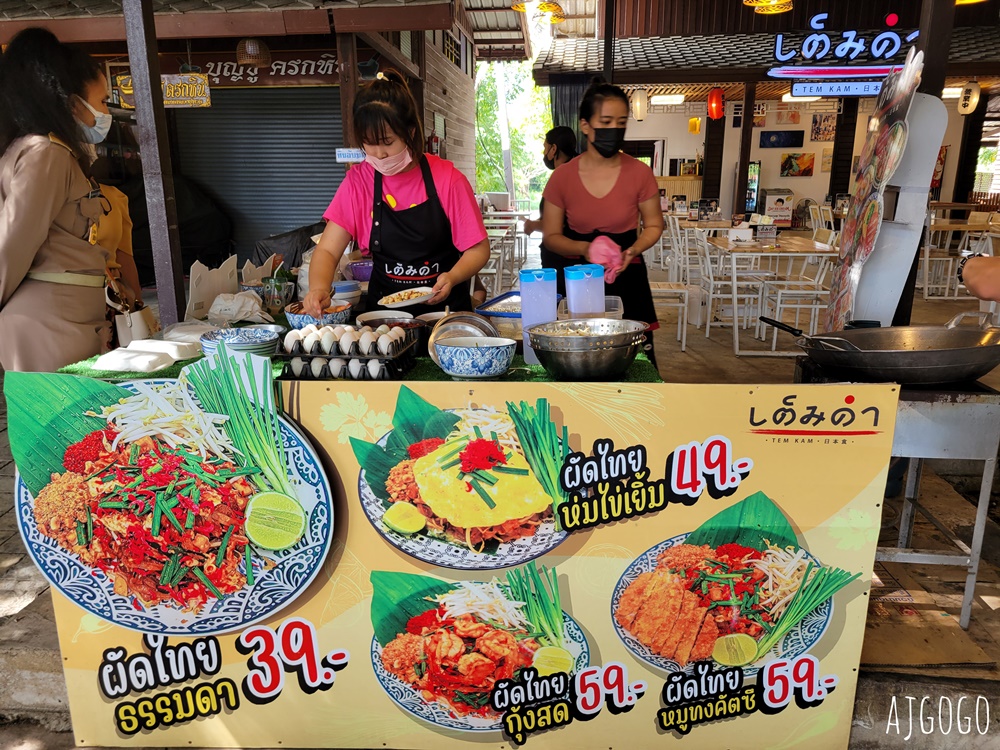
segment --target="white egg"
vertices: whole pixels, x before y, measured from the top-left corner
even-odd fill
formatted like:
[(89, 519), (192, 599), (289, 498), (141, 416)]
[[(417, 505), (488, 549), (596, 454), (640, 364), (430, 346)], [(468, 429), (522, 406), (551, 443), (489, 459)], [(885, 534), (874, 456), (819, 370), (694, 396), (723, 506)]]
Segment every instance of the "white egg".
[(321, 358), (317, 357), (311, 361), (311, 370), (313, 377), (320, 378), (322, 374), (322, 370), (325, 364), (325, 360)]
[(375, 331), (376, 334), (380, 336), (387, 334), (392, 330), (387, 324), (381, 324)]
[(407, 334), (407, 330), (401, 327), (396, 327), (391, 330), (390, 335), (394, 338), (398, 340), (402, 340), (406, 338)]
[(346, 331), (340, 339), (339, 346), (341, 352), (346, 355), (350, 354), (353, 344), (357, 341), (358, 337), (356, 333), (352, 331)]
[(320, 340), (320, 345), (321, 349), (324, 354), (330, 354), (339, 341), (332, 330), (327, 330), (322, 336)]
[(295, 377), (301, 377), (304, 368), (306, 364), (306, 362), (303, 358), (297, 357), (291, 360), (290, 364), (292, 372)]
[(372, 380), (378, 380), (383, 365), (376, 359), (368, 360), (367, 369)]
[(367, 332), (371, 332), (374, 330), (370, 327), (371, 326), (365, 325), (356, 330), (360, 334), (362, 334)]
[(368, 331), (363, 333), (359, 339), (358, 343), (360, 351), (363, 355), (368, 355), (371, 351), (377, 339), (377, 337), (370, 331)]
[(301, 329), (301, 335), (304, 337), (308, 335), (317, 331), (318, 329), (315, 324), (309, 324)]
[(345, 360), (338, 358), (334, 358), (329, 361), (329, 370), (332, 378), (338, 378), (342, 377), (343, 370), (345, 366)]
[(338, 325), (332, 328), (333, 334), (337, 337), (338, 341), (342, 336), (348, 329), (346, 327)]
[(295, 343), (301, 341), (302, 337), (301, 332), (293, 329), (286, 334), (283, 343), (284, 349), (287, 353), (291, 353), (294, 347)]
[(378, 337), (377, 345), (380, 352), (384, 355), (388, 355), (393, 343), (393, 338), (389, 335), (383, 334)]
[(348, 364), (348, 370), (351, 378), (356, 380), (360, 378), (362, 370), (364, 369), (365, 365), (363, 361), (358, 359), (351, 359)]
[(303, 348), (306, 353), (313, 353), (316, 346), (322, 338), (318, 332), (312, 332), (305, 337), (303, 341)]

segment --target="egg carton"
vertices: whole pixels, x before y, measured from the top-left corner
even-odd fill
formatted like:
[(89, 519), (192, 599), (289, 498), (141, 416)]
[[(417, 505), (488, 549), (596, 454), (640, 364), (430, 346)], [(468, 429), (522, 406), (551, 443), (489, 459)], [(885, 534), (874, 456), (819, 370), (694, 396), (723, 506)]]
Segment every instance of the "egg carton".
[(378, 337), (374, 342), (371, 349), (366, 353), (362, 352), (359, 341), (354, 341), (348, 351), (344, 352), (340, 346), (340, 340), (335, 341), (332, 349), (328, 352), (323, 351), (320, 341), (315, 342), (310, 350), (306, 351), (303, 340), (295, 341), (290, 351), (285, 351), (283, 341), (280, 348), (279, 357), (312, 357), (378, 359), (394, 359), (402, 356), (412, 347), (416, 344), (419, 338), (419, 328), (405, 329), (406, 335), (391, 342), (387, 351), (383, 352), (378, 346)]
[(411, 357), (403, 359), (370, 358), (324, 357), (315, 356), (311, 357), (293, 357), (285, 363), (280, 379), (287, 380), (340, 380), (363, 381), (401, 380), (413, 365), (415, 359)]
[(302, 346), (302, 342), (297, 342), (291, 353), (282, 352), (275, 356), (280, 359), (288, 359), (299, 357), (308, 360), (315, 358), (330, 359), (350, 359), (387, 361), (415, 357), (418, 336), (408, 336), (405, 338), (392, 342), (388, 351), (384, 353), (378, 348), (377, 343), (372, 345), (372, 349), (366, 354), (361, 352), (359, 342), (354, 341), (347, 353), (342, 352), (338, 343), (329, 353), (323, 352), (318, 341), (310, 352), (306, 352)]

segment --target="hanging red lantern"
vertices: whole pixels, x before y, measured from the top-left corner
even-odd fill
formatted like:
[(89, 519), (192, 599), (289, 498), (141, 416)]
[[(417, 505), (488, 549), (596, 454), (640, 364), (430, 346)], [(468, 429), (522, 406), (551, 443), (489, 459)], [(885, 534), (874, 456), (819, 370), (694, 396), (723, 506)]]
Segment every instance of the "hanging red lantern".
[(724, 90), (719, 87), (714, 87), (709, 91), (707, 101), (708, 113), (709, 119), (717, 120), (724, 117), (725, 111)]

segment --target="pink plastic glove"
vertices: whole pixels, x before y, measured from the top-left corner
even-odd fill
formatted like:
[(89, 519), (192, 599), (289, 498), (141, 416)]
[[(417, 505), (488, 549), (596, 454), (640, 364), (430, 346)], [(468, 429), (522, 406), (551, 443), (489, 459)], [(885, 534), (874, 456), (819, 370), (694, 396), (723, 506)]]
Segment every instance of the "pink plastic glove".
[(602, 265), (605, 269), (605, 281), (609, 284), (614, 283), (623, 261), (623, 255), (620, 247), (609, 238), (602, 236), (595, 239), (589, 246), (588, 255), (590, 262)]

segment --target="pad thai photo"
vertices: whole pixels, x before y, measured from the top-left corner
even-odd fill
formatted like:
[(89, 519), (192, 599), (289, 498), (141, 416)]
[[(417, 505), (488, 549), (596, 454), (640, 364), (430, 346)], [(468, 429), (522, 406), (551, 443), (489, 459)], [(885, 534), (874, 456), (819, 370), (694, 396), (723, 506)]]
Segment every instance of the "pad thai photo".
[(498, 545), (536, 536), (544, 523), (555, 529), (554, 505), (565, 498), (558, 479), (563, 456), (568, 452), (567, 428), (559, 435), (544, 398), (536, 405), (507, 403), (507, 412), (484, 406), (441, 411), (404, 387), (400, 392), (393, 432), (380, 445), (351, 440), (363, 472), (363, 481), (382, 502), (377, 525), (404, 537), (427, 537), (477, 553), (495, 553)]
[[(246, 587), (273, 567), (276, 553), (293, 547), (306, 531), (306, 515), (290, 479), (273, 402), (259, 407), (249, 398), (238, 364), (220, 357), (217, 369), (207, 360), (187, 368), (181, 380), (130, 383), (131, 395), (83, 414), (84, 424), (104, 423), (64, 449), (62, 464), (34, 497), (33, 514), (39, 532), (92, 568), (103, 572), (118, 596), (131, 597), (136, 610), (166, 605), (191, 614)], [(258, 377), (270, 389), (270, 364)]]
[(589, 653), (581, 630), (562, 610), (556, 571), (529, 565), (508, 572), (505, 581), (447, 583), (422, 576), (380, 572), (373, 573), (372, 617), (378, 644), (376, 669), (408, 686), (424, 708), (440, 708), (453, 720), (473, 719), (469, 726), (483, 726), (499, 722), (499, 715), (490, 707), (490, 694), (499, 680), (517, 680), (525, 667), (534, 667), (542, 677), (560, 672), (570, 674), (587, 663)]
[[(632, 638), (625, 643), (643, 658), (662, 667), (668, 662), (681, 670), (694, 662), (711, 660), (723, 666), (749, 666), (759, 661), (843, 588), (861, 576), (821, 565), (798, 545), (783, 513), (761, 492), (705, 523), (699, 530), (656, 546), (635, 562), (621, 579), (613, 601), (613, 617), (618, 627)], [(733, 526), (736, 519), (746, 527)]]

